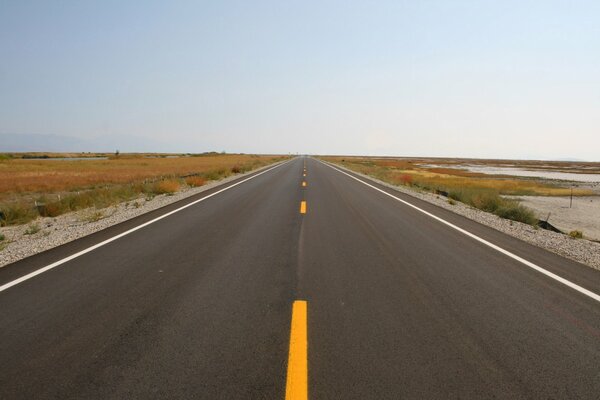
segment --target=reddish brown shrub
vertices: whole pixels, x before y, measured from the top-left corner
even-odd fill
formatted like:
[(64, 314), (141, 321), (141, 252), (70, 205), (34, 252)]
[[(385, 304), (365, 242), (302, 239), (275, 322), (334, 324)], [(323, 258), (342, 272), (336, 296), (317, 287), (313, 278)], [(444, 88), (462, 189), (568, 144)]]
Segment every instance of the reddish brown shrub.
[(186, 178), (185, 181), (188, 186), (194, 187), (203, 186), (206, 182), (207, 181), (203, 178), (199, 176), (192, 176)]

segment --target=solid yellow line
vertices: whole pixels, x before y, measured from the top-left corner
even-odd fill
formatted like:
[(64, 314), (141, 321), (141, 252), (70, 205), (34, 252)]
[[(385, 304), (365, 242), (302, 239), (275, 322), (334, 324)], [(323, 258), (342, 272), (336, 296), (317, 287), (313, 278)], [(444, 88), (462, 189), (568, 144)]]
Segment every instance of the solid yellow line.
[(302, 187), (306, 187), (307, 186), (307, 182), (303, 181), (302, 183)]
[(308, 340), (307, 337), (307, 301), (298, 300), (293, 303), (289, 353), (287, 370), (286, 391), (286, 400), (308, 400), (308, 378), (307, 355)]
[(305, 214), (307, 210), (307, 206), (306, 201), (301, 201), (300, 209), (300, 213), (303, 214)]

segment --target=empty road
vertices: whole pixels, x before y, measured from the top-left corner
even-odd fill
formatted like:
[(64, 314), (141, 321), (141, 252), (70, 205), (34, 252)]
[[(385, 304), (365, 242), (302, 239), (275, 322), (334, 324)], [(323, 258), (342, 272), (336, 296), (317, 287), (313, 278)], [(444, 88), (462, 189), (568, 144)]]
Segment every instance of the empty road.
[(600, 390), (600, 273), (424, 202), (340, 171), (315, 159), (299, 157), (268, 170), (244, 178), (0, 269), (0, 399), (343, 399), (488, 398), (529, 399), (568, 398), (599, 399)]

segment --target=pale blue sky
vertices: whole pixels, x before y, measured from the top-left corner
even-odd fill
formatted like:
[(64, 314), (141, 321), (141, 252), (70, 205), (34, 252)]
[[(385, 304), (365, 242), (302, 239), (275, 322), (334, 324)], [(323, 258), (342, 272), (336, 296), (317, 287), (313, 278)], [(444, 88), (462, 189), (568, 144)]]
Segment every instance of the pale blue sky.
[(517, 158), (572, 158), (600, 160), (600, 1), (228, 1), (201, 2), (50, 1), (0, 0), (0, 133), (44, 133), (86, 138), (120, 135), (131, 135), (167, 144), (161, 150), (182, 151), (281, 152), (429, 156), (459, 156)]

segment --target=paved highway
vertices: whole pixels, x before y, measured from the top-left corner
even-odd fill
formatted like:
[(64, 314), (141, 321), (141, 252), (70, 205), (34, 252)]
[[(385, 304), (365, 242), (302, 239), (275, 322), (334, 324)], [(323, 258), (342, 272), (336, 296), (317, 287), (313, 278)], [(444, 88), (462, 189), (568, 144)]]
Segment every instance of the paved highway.
[(302, 157), (202, 194), (0, 269), (0, 399), (156, 399), (161, 398), (240, 399), (556, 398), (600, 398), (600, 272), (532, 246), (437, 207), (345, 173), (316, 160)]

